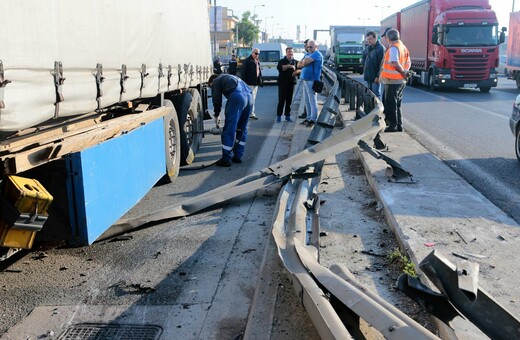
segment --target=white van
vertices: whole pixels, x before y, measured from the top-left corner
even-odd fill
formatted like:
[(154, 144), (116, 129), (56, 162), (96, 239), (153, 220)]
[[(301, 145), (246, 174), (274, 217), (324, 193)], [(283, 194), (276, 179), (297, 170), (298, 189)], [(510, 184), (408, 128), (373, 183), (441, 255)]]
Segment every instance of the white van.
[(253, 45), (253, 48), (257, 48), (260, 50), (259, 61), (260, 59), (263, 80), (277, 80), (279, 74), (277, 69), (277, 65), (280, 59), (281, 59), (285, 56), (286, 50), (287, 45), (280, 43), (258, 43)]

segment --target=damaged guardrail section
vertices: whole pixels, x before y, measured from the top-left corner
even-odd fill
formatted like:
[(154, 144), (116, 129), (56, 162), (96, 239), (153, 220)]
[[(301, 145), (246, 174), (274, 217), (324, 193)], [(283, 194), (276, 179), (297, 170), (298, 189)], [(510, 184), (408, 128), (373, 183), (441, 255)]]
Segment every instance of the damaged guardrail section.
[[(352, 330), (359, 326), (358, 322), (344, 316), (354, 314), (368, 322), (388, 339), (436, 339), (437, 337), (406, 315), (358, 283), (344, 266), (336, 265), (328, 269), (318, 263), (319, 253), (319, 199), (317, 191), (324, 160), (314, 163), (310, 163), (306, 170), (310, 173), (319, 172), (319, 176), (292, 176), (280, 193), (273, 226), (273, 234), (278, 250), (279, 255), (288, 271), (292, 275), (295, 288), (321, 337), (325, 339), (344, 339), (356, 335), (356, 331), (351, 335), (346, 327)], [(318, 119), (318, 123), (309, 136), (307, 147), (327, 141), (331, 132), (330, 126), (339, 113), (340, 98), (344, 98), (357, 113), (358, 117), (362, 120), (371, 115), (375, 114), (382, 117), (382, 103), (362, 85), (346, 77), (342, 77), (326, 69), (324, 75), (328, 95)], [(380, 135), (377, 133), (369, 138), (359, 138), (357, 143), (370, 148), (366, 140), (373, 140)], [(359, 120), (345, 127), (349, 129)]]
[[(312, 129), (304, 150), (293, 156), (250, 175), (188, 200), (132, 219), (120, 221), (105, 232), (99, 239), (105, 239), (141, 227), (176, 218), (187, 216), (227, 200), (259, 189), (275, 183), (286, 182), (280, 192), (274, 218), (272, 231), (279, 255), (292, 278), (295, 289), (319, 334), (323, 339), (345, 339), (359, 335), (359, 318), (364, 319), (388, 339), (437, 339), (437, 337), (412, 319), (367, 289), (355, 279), (345, 266), (337, 265), (326, 268), (319, 264), (319, 199), (317, 188), (320, 181), (322, 167), (326, 158), (356, 147), (360, 147), (376, 158), (384, 160), (392, 169), (391, 177), (396, 181), (413, 182), (412, 175), (401, 167), (399, 163), (378, 151), (387, 148), (378, 134), (385, 128), (382, 103), (361, 83), (325, 68), (323, 76), (327, 96), (316, 125)], [(339, 104), (343, 98), (351, 110), (355, 110), (357, 119), (331, 134), (339, 121)], [(451, 313), (442, 321), (447, 321), (459, 314), (451, 305), (449, 295), (435, 293), (433, 298), (442, 299), (446, 308), (440, 310)], [(516, 335), (520, 327), (519, 321), (503, 310), (495, 315), (507, 316), (507, 327)], [(496, 329), (501, 317), (484, 320), (472, 316), (467, 317), (479, 327), (479, 322), (484, 322), (486, 329)], [(246, 328), (245, 338), (256, 338), (258, 334), (253, 334)], [(472, 307), (472, 303), (462, 303), (463, 312)], [(438, 289), (445, 293), (452, 290), (444, 284)], [(400, 284), (418, 286), (413, 282), (402, 279)], [(492, 303), (486, 303), (489, 308), (502, 308)], [(425, 310), (435, 315), (430, 307), (423, 304)], [(479, 289), (473, 289), (479, 296), (483, 295)], [(420, 299), (427, 294), (415, 293)], [(373, 141), (374, 149), (368, 144)], [(351, 336), (347, 328), (354, 332)]]

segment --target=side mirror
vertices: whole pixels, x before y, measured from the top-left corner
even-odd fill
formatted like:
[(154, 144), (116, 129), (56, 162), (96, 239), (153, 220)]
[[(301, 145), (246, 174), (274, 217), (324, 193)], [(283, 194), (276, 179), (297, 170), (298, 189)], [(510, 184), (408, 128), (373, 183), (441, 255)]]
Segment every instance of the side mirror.
[(505, 34), (503, 30), (500, 34), (499, 40), (499, 44), (501, 44), (505, 42)]
[(502, 27), (501, 31), (504, 32), (506, 32), (507, 31), (507, 27)]
[(432, 35), (432, 44), (438, 45), (438, 34), (437, 32), (433, 32)]

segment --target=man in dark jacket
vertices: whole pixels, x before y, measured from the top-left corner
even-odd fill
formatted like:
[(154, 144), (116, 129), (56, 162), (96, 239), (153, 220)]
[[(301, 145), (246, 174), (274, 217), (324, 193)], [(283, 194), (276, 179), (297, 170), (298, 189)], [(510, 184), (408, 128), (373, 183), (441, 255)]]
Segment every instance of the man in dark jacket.
[(258, 48), (254, 48), (250, 56), (243, 61), (240, 78), (249, 86), (252, 91), (253, 101), (253, 105), (252, 112), (249, 119), (257, 120), (258, 118), (255, 113), (255, 103), (258, 86), (262, 86), (262, 78), (261, 67), (259, 59), (260, 50)]
[(228, 73), (232, 75), (236, 75), (237, 67), (237, 60), (235, 55), (233, 53), (229, 62), (228, 67)]
[(364, 79), (367, 83), (367, 87), (380, 99), (382, 94), (382, 85), (379, 81), (379, 75), (383, 58), (384, 58), (385, 50), (384, 46), (378, 41), (377, 37), (377, 33), (373, 31), (369, 31), (367, 34), (368, 49), (367, 47), (364, 66)]
[(208, 83), (212, 90), (212, 99), (214, 110), (214, 115), (216, 122), (218, 122), (222, 105), (222, 96), (227, 98), (225, 109), (225, 121), (221, 136), (222, 146), (222, 158), (215, 164), (218, 166), (229, 167), (232, 162), (241, 164), (247, 137), (247, 126), (252, 107), (252, 97), (250, 88), (239, 78), (235, 76), (227, 74), (213, 75), (209, 78)]
[(222, 72), (222, 64), (220, 60), (220, 57), (216, 56), (213, 63), (213, 73), (220, 75)]
[(298, 61), (294, 59), (293, 47), (286, 47), (286, 56), (280, 60), (277, 65), (277, 69), (279, 73), (278, 80), (278, 95), (277, 118), (276, 122), (280, 123), (285, 104), (285, 121), (292, 122), (290, 115), (291, 111), (291, 103), (293, 95), (294, 87), (296, 83), (296, 66)]

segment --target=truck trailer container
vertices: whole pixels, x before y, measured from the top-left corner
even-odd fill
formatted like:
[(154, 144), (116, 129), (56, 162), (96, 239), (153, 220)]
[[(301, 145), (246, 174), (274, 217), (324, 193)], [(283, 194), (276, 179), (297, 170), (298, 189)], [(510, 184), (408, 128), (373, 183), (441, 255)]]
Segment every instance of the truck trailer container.
[(416, 76), (409, 79), (411, 86), (417, 81), (433, 90), (437, 88), (479, 88), (481, 92), (489, 92), (492, 87), (496, 87), (498, 81), (496, 69), (499, 63), (499, 45), (505, 41), (504, 27), (500, 32), (495, 12), (492, 10), (488, 0), (424, 0), (400, 10), (397, 21), (395, 14), (381, 21), (381, 31), (390, 26), (398, 29), (402, 40), (409, 50), (412, 64), (410, 69), (416, 72)]
[(67, 224), (67, 230), (59, 232), (61, 238), (73, 244), (90, 244), (142, 198), (159, 179), (174, 180), (181, 164), (188, 164), (192, 162), (202, 137), (203, 119), (207, 116), (208, 99), (206, 82), (211, 72), (211, 61), (208, 2), (204, 0), (161, 0), (150, 2), (143, 0), (2, 1), (3, 25), (12, 29), (0, 30), (0, 154), (2, 176), (17, 175), (38, 179), (48, 189), (53, 199), (45, 229)]
[(520, 22), (520, 11), (510, 13), (509, 32), (507, 46), (507, 50), (506, 67), (508, 74), (508, 78), (515, 80), (517, 88), (520, 89)]

